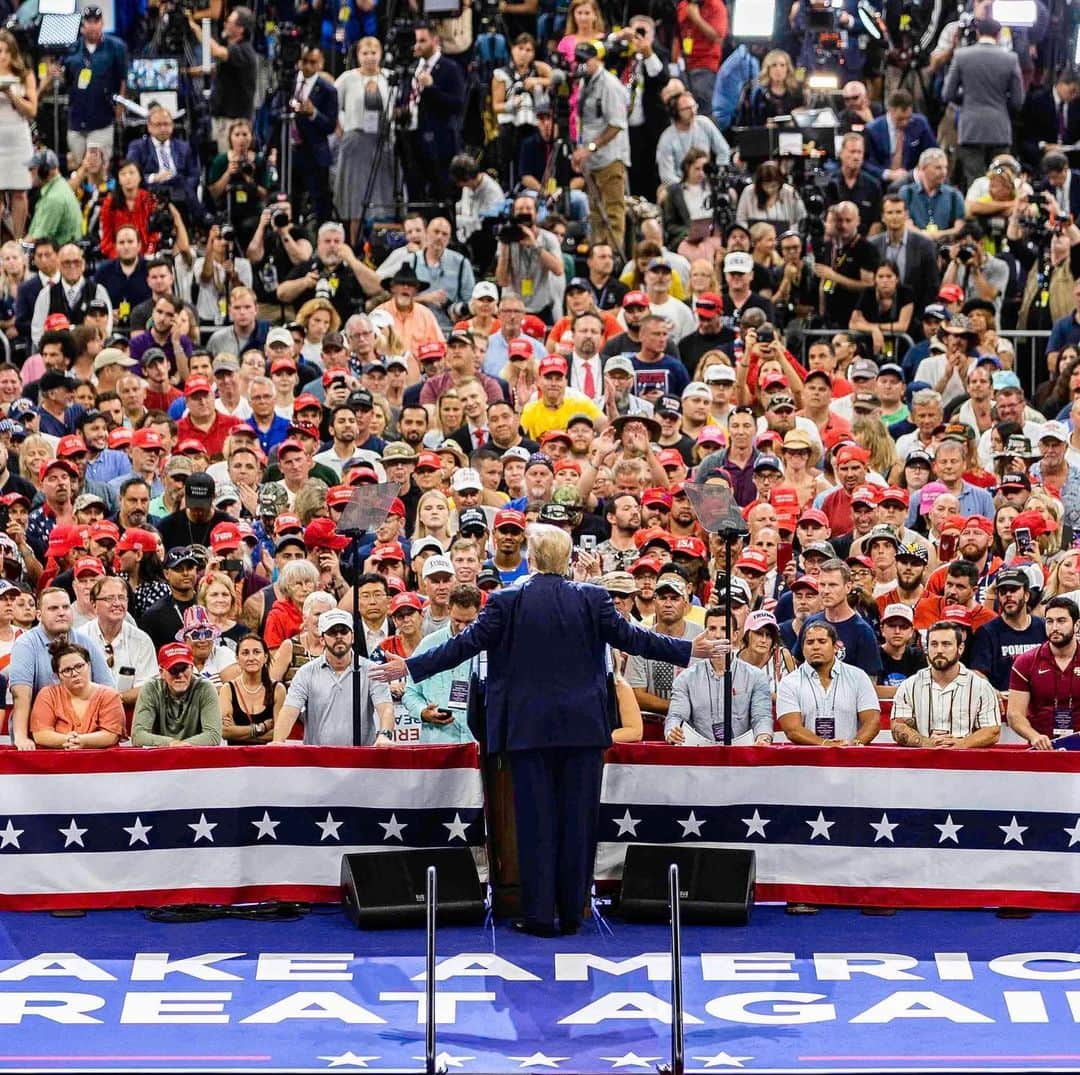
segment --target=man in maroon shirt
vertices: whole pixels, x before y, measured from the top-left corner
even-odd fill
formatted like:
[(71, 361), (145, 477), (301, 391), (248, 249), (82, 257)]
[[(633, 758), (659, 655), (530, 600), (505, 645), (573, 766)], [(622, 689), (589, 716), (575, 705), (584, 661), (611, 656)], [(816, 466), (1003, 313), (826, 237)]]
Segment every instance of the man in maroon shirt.
[(1080, 611), (1072, 598), (1056, 597), (1047, 602), (1044, 618), (1048, 642), (1022, 654), (1015, 659), (1010, 676), (1007, 710), (1007, 719), (1011, 728), (1037, 750), (1052, 750), (1052, 738), (1080, 731), (1080, 662), (1076, 634)]
[(209, 379), (195, 374), (188, 379), (184, 388), (187, 412), (178, 422), (177, 443), (191, 437), (203, 443), (212, 459), (221, 459), (226, 438), (236, 426), (241, 424), (240, 419), (222, 414), (216, 410), (213, 393), (213, 386)]

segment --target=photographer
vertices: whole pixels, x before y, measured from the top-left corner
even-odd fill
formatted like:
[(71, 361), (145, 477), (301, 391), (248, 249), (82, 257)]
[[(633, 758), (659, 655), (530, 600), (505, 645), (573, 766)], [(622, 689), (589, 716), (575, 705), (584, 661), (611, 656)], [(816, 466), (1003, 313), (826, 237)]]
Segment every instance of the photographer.
[(654, 151), (655, 144), (668, 118), (666, 107), (661, 95), (669, 81), (668, 67), (669, 53), (656, 42), (656, 28), (654, 20), (646, 14), (638, 14), (629, 19), (629, 25), (616, 36), (630, 49), (618, 77), (629, 93), (628, 129), (630, 144), (629, 186), (632, 194), (653, 200), (659, 184)]
[(194, 287), (197, 293), (193, 296), (200, 325), (223, 325), (227, 318), (230, 291), (236, 286), (253, 287), (251, 263), (242, 257), (236, 257), (235, 232), (230, 225), (213, 224), (207, 238), (205, 255), (196, 259), (194, 265)]
[(54, 80), (63, 80), (68, 97), (68, 123), (67, 144), (72, 163), (77, 166), (82, 164), (89, 142), (102, 148), (106, 161), (111, 161), (114, 145), (114, 117), (122, 109), (112, 101), (115, 95), (124, 95), (128, 64), (128, 51), (122, 39), (104, 32), (102, 7), (89, 3), (83, 10), (79, 42), (72, 51), (60, 61), (50, 57), (46, 64), (46, 72), (39, 89), (39, 94), (44, 95)]
[[(1080, 232), (1071, 216), (1051, 218), (1049, 211), (1053, 202), (1053, 195), (1044, 191), (1041, 196), (1043, 207), (1040, 212), (1025, 196), (1018, 198), (1009, 219), (1006, 234), (1010, 249), (1026, 276), (1017, 324), (1018, 328), (1038, 331), (1050, 329), (1057, 320), (1070, 314), (1074, 308), (1073, 288), (1080, 277)], [(1043, 369), (1043, 377), (1037, 377), (1036, 384), (1046, 377)]]
[(536, 202), (530, 195), (523, 195), (514, 199), (512, 210), (512, 223), (500, 230), (495, 278), (499, 288), (509, 288), (522, 296), (526, 312), (539, 315), (547, 324), (553, 323), (555, 310), (562, 304), (564, 266), (558, 241), (552, 233), (539, 229), (536, 223)]
[(344, 321), (365, 303), (365, 291), (374, 294), (381, 290), (376, 274), (359, 260), (345, 241), (344, 227), (337, 222), (327, 221), (319, 227), (314, 255), (296, 266), (278, 286), (276, 291), (278, 302), (298, 308), (310, 299), (318, 297), (328, 298)]
[[(692, 149), (704, 150), (707, 158), (712, 164), (723, 167), (731, 161), (730, 147), (711, 120), (699, 115), (696, 100), (690, 92), (676, 94), (669, 102), (669, 108), (672, 119), (671, 125), (661, 134), (655, 153), (660, 182), (666, 186), (679, 183), (688, 152)], [(668, 241), (669, 246), (678, 245)]]
[(451, 236), (450, 222), (442, 217), (434, 217), (427, 226), (427, 242), (423, 251), (413, 257), (412, 268), (425, 286), (416, 297), (416, 301), (426, 306), (431, 310), (444, 333), (448, 333), (452, 326), (450, 311), (452, 307), (464, 304), (472, 294), (476, 282), (472, 265), (462, 253), (448, 249)]
[(306, 192), (315, 219), (321, 223), (332, 218), (332, 201), (329, 183), (329, 171), (333, 160), (329, 140), (338, 125), (339, 101), (336, 87), (323, 72), (323, 52), (316, 47), (303, 50), (288, 104), (289, 138), (292, 146), (289, 188), (295, 198)]
[[(212, 60), (216, 61), (210, 99), (213, 140), (222, 154), (230, 151), (229, 134), (233, 121), (239, 119), (253, 119), (258, 60), (250, 40), (254, 25), (254, 13), (249, 7), (237, 6), (230, 12), (223, 25), (224, 45), (209, 37), (209, 49)], [(201, 39), (202, 28), (191, 10), (186, 12), (188, 23), (197, 39)]]
[(267, 161), (255, 153), (252, 125), (248, 119), (234, 119), (229, 122), (227, 133), (227, 150), (214, 157), (208, 170), (207, 189), (217, 212), (226, 216), (239, 235), (239, 241), (247, 246), (256, 231), (271, 180)]
[(306, 262), (312, 257), (313, 245), (306, 231), (292, 222), (292, 207), (287, 195), (280, 194), (260, 215), (254, 234), (249, 242), (245, 253), (259, 277), (259, 295), (261, 301), (270, 302), (278, 301), (276, 294), (279, 281), (285, 280), (296, 267)]
[[(159, 246), (173, 245), (178, 252), (187, 254), (190, 250), (189, 238), (182, 215), (171, 200), (162, 204), (154, 194), (142, 186), (142, 177), (138, 164), (129, 160), (120, 165), (117, 184), (102, 206), (100, 217), (100, 251), (107, 258), (116, 257), (115, 235), (120, 226), (132, 226), (137, 230), (144, 250), (151, 255), (155, 254)], [(162, 241), (163, 232), (173, 239), (172, 245)], [(162, 213), (166, 215), (170, 225), (162, 229)], [(159, 194), (167, 195), (167, 188), (159, 188)]]
[(778, 281), (772, 296), (772, 301), (776, 311), (775, 318), (778, 325), (786, 329), (795, 322), (803, 322), (817, 310), (817, 283), (811, 267), (803, 256), (803, 239), (796, 230), (789, 230), (779, 235), (778, 246), (782, 261)]
[(583, 68), (578, 105), (579, 121), (577, 135), (578, 144), (572, 154), (572, 162), (579, 173), (590, 178), (592, 186), (589, 192), (591, 234), (594, 239), (608, 238), (618, 250), (624, 245), (626, 210), (625, 198), (627, 170), (630, 160), (630, 146), (628, 134), (628, 103), (625, 89), (617, 77), (603, 67), (602, 53), (592, 42), (577, 45), (575, 56)]
[[(546, 204), (560, 206), (566, 201), (565, 214), (571, 220), (585, 220), (588, 212), (588, 202), (583, 189), (583, 179), (572, 175), (571, 152), (566, 140), (559, 137), (559, 129), (550, 103), (537, 107), (537, 133), (522, 142), (517, 165), (517, 174), (522, 188), (545, 196)], [(549, 190), (549, 181), (554, 183), (554, 190)]]
[(536, 42), (530, 33), (522, 33), (515, 38), (511, 50), (511, 62), (495, 70), (491, 82), (491, 106), (497, 120), (499, 132), (499, 175), (504, 186), (513, 186), (518, 180), (516, 169), (520, 147), (523, 141), (537, 132), (536, 109), (548, 101), (548, 90), (552, 83), (552, 69), (549, 64), (536, 60)]
[(977, 224), (968, 224), (960, 232), (960, 241), (948, 247), (949, 263), (942, 277), (942, 285), (957, 284), (963, 288), (965, 299), (980, 298), (994, 303), (996, 315), (1000, 316), (1001, 307), (1009, 279), (1009, 268), (1004, 260), (986, 253), (982, 245), (983, 231)]
[[(712, 222), (713, 214), (710, 184), (705, 172), (709, 159), (708, 150), (699, 147), (689, 149), (681, 163), (681, 179), (666, 186), (661, 204), (664, 227), (664, 244), (668, 247), (676, 250), (687, 237), (696, 221)], [(698, 257), (709, 257), (711, 252), (697, 253)]]

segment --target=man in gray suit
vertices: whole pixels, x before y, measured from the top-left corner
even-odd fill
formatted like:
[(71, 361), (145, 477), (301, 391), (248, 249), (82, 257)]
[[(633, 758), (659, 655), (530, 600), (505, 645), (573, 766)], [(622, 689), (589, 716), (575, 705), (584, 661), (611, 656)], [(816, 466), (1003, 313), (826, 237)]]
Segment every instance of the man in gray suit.
[(886, 194), (882, 204), (882, 220), (884, 231), (870, 238), (870, 243), (878, 250), (880, 260), (890, 259), (898, 264), (901, 274), (901, 282), (913, 290), (915, 297), (915, 315), (912, 320), (912, 329), (916, 326), (926, 305), (935, 301), (940, 283), (936, 243), (908, 227), (910, 220), (904, 198), (898, 194)]
[(1022, 108), (1023, 96), (1020, 67), (1016, 54), (999, 46), (1000, 25), (992, 19), (979, 19), (976, 24), (978, 36), (976, 44), (957, 50), (946, 78), (943, 93), (944, 101), (958, 105), (958, 161), (962, 176), (961, 188), (965, 189), (984, 173), (993, 156), (1009, 149), (1012, 136), (1010, 116)]

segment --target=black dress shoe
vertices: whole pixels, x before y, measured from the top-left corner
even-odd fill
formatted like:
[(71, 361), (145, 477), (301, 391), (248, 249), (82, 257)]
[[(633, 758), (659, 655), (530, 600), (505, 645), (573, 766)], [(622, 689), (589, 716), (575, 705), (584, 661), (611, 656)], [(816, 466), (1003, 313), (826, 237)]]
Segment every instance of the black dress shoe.
[(578, 934), (581, 926), (581, 922), (568, 922), (559, 926), (558, 933), (561, 936), (572, 936)]
[(553, 924), (541, 923), (524, 919), (510, 922), (510, 928), (516, 932), (533, 936), (551, 938), (558, 936), (559, 932)]

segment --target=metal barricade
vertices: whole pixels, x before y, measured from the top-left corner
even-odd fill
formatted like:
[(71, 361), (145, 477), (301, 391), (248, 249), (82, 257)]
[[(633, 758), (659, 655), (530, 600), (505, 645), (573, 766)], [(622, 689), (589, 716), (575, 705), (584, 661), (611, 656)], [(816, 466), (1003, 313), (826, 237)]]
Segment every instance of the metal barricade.
[[(826, 329), (796, 329), (797, 333), (801, 340), (799, 360), (805, 366), (807, 353), (811, 342), (815, 339), (824, 339), (829, 340), (839, 332), (847, 332), (856, 337), (868, 335), (860, 330), (824, 328)], [(898, 343), (906, 343), (905, 352), (915, 345), (913, 338), (907, 333), (890, 332), (882, 334), (894, 343), (894, 352)], [(900, 362), (902, 358), (893, 356), (890, 361)]]
[(1040, 380), (1037, 369), (1040, 358), (1045, 354), (1047, 342), (1051, 333), (1047, 330), (1014, 329), (1014, 330), (997, 330), (998, 337), (1009, 340), (1013, 345), (1015, 353), (1014, 369), (1020, 379), (1028, 399), (1032, 398)]

